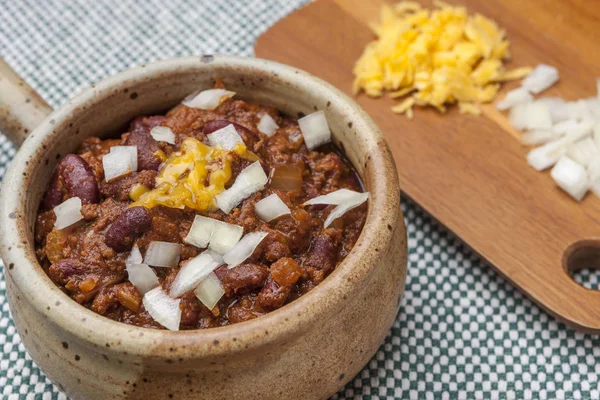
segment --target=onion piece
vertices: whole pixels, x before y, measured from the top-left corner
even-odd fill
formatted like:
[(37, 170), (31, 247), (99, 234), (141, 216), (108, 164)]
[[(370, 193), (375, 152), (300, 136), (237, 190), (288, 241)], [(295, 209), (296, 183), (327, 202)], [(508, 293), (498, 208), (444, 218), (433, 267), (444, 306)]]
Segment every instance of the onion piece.
[(335, 207), (330, 213), (326, 219), (324, 223), (324, 227), (326, 228), (335, 220), (343, 215), (347, 212), (357, 207), (369, 199), (369, 195), (368, 191), (363, 193), (359, 193), (351, 199)]
[(111, 146), (109, 152), (111, 154), (117, 153), (118, 154), (123, 154), (127, 158), (130, 163), (132, 172), (136, 172), (138, 168), (137, 161), (137, 154), (138, 156), (137, 146)]
[(194, 293), (199, 300), (209, 309), (212, 310), (223, 296), (225, 292), (220, 281), (214, 272), (211, 272), (208, 276), (201, 281), (194, 291)]
[(233, 224), (226, 223), (221, 221), (215, 220), (215, 224), (213, 226), (213, 230), (209, 244), (209, 249), (219, 254), (224, 254), (227, 252), (237, 244), (243, 235), (243, 227)]
[(184, 242), (200, 248), (204, 248), (208, 246), (213, 232), (216, 220), (214, 219), (198, 215), (196, 215), (194, 219), (193, 223), (185, 239), (184, 238)]
[(274, 134), (279, 127), (275, 121), (268, 113), (264, 113), (261, 117), (257, 127), (260, 132), (270, 137)]
[(140, 251), (138, 246), (134, 245), (131, 250), (129, 255), (126, 261), (126, 265), (131, 264), (139, 264), (143, 263), (143, 258)]
[(552, 130), (532, 130), (534, 131), (529, 131), (525, 133), (521, 136), (521, 140), (523, 144), (530, 145), (538, 145), (543, 144), (559, 138), (563, 135)]
[(235, 128), (234, 124), (230, 124), (207, 135), (210, 146), (215, 147), (219, 146), (227, 150), (233, 150), (235, 146), (239, 143), (245, 144)]
[(189, 244), (202, 248), (208, 247), (217, 253), (223, 254), (233, 247), (239, 241), (243, 234), (243, 227), (233, 224), (227, 223), (203, 216), (197, 215), (184, 241)]
[(247, 234), (230, 250), (223, 256), (223, 261), (227, 264), (229, 269), (233, 268), (245, 261), (247, 258), (251, 256), (256, 248), (268, 234), (267, 232), (252, 232)]
[(277, 194), (272, 194), (261, 200), (254, 205), (255, 211), (258, 216), (265, 222), (269, 222), (283, 215), (291, 214), (289, 207), (285, 204)]
[[(121, 148), (121, 150), (113, 150), (113, 146), (110, 153), (106, 154), (102, 157), (102, 161), (106, 183), (109, 182), (113, 179), (126, 174), (137, 171), (137, 146), (114, 146)], [(122, 149), (127, 147), (129, 149)]]
[(168, 296), (166, 292), (159, 286), (145, 293), (142, 301), (145, 308), (154, 320), (166, 328), (173, 331), (178, 331), (181, 318), (180, 299), (174, 299)]
[(507, 110), (513, 107), (518, 104), (528, 103), (533, 101), (533, 96), (524, 88), (521, 87), (508, 92), (502, 101), (496, 103), (496, 108), (500, 110)]
[(243, 200), (260, 190), (266, 185), (268, 179), (262, 168), (261, 163), (257, 161), (252, 164), (240, 172), (232, 186), (215, 197), (218, 206), (223, 212), (227, 214)]
[(149, 291), (156, 287), (160, 284), (155, 272), (152, 268), (145, 264), (141, 263), (126, 263), (126, 269), (128, 274), (128, 278), (131, 283), (137, 288), (139, 292), (143, 295)]
[(181, 269), (178, 273), (173, 282), (169, 294), (172, 297), (178, 297), (188, 292), (198, 286), (199, 283), (210, 273), (221, 264), (213, 259), (213, 257), (209, 254), (203, 253), (188, 261)]
[(594, 141), (591, 137), (587, 137), (583, 139), (570, 145), (567, 150), (567, 156), (571, 158), (571, 159), (586, 168), (592, 159), (599, 156), (597, 147)]
[(181, 246), (177, 243), (164, 242), (160, 241), (152, 241), (149, 245), (145, 256), (144, 263), (151, 266), (158, 267), (171, 267), (176, 266), (179, 262)]
[(156, 126), (151, 129), (150, 134), (156, 141), (160, 141), (168, 143), (174, 145), (176, 142), (176, 138), (174, 133), (169, 127), (161, 126)]
[(523, 87), (532, 93), (538, 94), (547, 89), (556, 83), (559, 79), (559, 74), (557, 69), (551, 66), (544, 64), (540, 64), (525, 78), (523, 79), (522, 84)]
[(313, 198), (303, 203), (304, 206), (309, 205), (339, 205), (349, 201), (353, 201), (355, 198), (359, 198), (363, 193), (358, 192), (346, 189), (340, 189), (331, 193)]
[(596, 145), (599, 151), (600, 149), (600, 122), (599, 122), (595, 124), (594, 123), (592, 136)]
[(552, 127), (552, 131), (553, 131), (560, 134), (568, 134), (578, 130), (581, 126), (581, 123), (574, 119), (567, 119), (556, 124)]
[(551, 171), (551, 176), (558, 186), (579, 202), (581, 201), (589, 188), (588, 177), (585, 168), (567, 156), (562, 156)]
[(569, 119), (569, 112), (567, 104), (562, 98), (554, 97), (546, 97), (535, 100), (535, 102), (542, 103), (547, 105), (551, 114), (553, 123), (555, 123)]
[(566, 148), (558, 140), (556, 141), (550, 142), (540, 147), (531, 150), (527, 155), (527, 160), (528, 164), (538, 171), (544, 170), (554, 165), (562, 155), (566, 152)]
[(538, 129), (543, 130), (552, 128), (552, 118), (547, 104), (536, 102), (519, 104), (512, 108), (509, 117), (510, 121), (514, 127), (521, 130), (525, 129), (530, 130)]
[(331, 134), (324, 111), (317, 111), (303, 117), (298, 120), (299, 127), (302, 133), (306, 145), (309, 150), (312, 150), (331, 141)]
[(81, 212), (82, 204), (82, 200), (78, 197), (73, 197), (68, 199), (54, 208), (53, 210), (56, 217), (54, 224), (55, 227), (60, 230), (65, 228), (83, 219), (83, 216)]
[(211, 256), (214, 260), (220, 264), (220, 265), (224, 263), (222, 254), (220, 254), (210, 249), (208, 249), (201, 253), (202, 254), (207, 254)]
[(208, 110), (213, 110), (219, 106), (221, 102), (234, 96), (237, 93), (223, 89), (207, 89), (209, 90), (197, 91), (186, 97), (181, 103), (188, 107)]

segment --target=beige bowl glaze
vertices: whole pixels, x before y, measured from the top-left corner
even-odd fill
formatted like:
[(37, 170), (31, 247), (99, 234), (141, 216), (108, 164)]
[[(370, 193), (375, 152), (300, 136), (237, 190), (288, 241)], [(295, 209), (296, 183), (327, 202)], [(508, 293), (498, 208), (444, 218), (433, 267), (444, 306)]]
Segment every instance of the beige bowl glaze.
[[(29, 354), (56, 385), (73, 399), (185, 399), (192, 398), (215, 399), (316, 399), (331, 396), (360, 371), (380, 346), (396, 316), (404, 287), (406, 268), (406, 235), (400, 208), (397, 175), (391, 153), (379, 130), (368, 115), (351, 99), (324, 81), (293, 68), (265, 60), (222, 56), (204, 56), (174, 59), (136, 68), (108, 79), (86, 90), (47, 117), (25, 141), (8, 170), (1, 189), (0, 216), (1, 253), (6, 267), (7, 294), (15, 323)], [(345, 152), (359, 172), (372, 195), (365, 227), (353, 250), (331, 275), (313, 291), (279, 310), (251, 321), (216, 329), (174, 332), (148, 329), (119, 323), (100, 316), (74, 302), (51, 282), (39, 265), (34, 252), (33, 228), (37, 208), (59, 157), (73, 151), (85, 137), (96, 135), (104, 137), (123, 131), (128, 121), (137, 115), (164, 112), (197, 88), (210, 88), (219, 75), (239, 97), (250, 101), (272, 105), (292, 115), (325, 110), (335, 141)]]

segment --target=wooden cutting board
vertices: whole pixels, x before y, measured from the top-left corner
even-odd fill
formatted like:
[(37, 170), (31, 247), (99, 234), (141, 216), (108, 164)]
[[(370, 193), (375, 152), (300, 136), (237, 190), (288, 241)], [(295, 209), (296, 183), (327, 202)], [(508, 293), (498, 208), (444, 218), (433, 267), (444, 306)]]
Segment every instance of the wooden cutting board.
[[(600, 244), (593, 239), (600, 236), (600, 199), (589, 194), (580, 205), (556, 188), (548, 173), (537, 173), (525, 163), (526, 150), (509, 132), (510, 128), (505, 115), (488, 106), (480, 117), (459, 114), (456, 107), (443, 116), (432, 110), (416, 110), (413, 121), (390, 112), (393, 101), (387, 98), (373, 99), (360, 95), (355, 99), (374, 119), (384, 133), (395, 156), (402, 190), (492, 264), (496, 269), (546, 310), (568, 324), (584, 331), (600, 333), (600, 291), (585, 289), (572, 279), (567, 270), (586, 267), (600, 268)], [(596, 93), (596, 77), (600, 75), (600, 32), (597, 28), (600, 17), (600, 9), (595, 1), (583, 0), (455, 0), (456, 4), (466, 5), (470, 12), (479, 12), (494, 19), (508, 32), (513, 60), (507, 67), (534, 65), (542, 62), (558, 67), (561, 81), (543, 96), (559, 95), (569, 99), (592, 96)], [(366, 23), (378, 20), (380, 5), (386, 0), (318, 0), (288, 16), (262, 35), (256, 45), (256, 56), (292, 65), (317, 75), (350, 94), (353, 80), (352, 69), (364, 46), (374, 38)], [(513, 83), (503, 88), (503, 93), (518, 84)], [(431, 6), (431, 1), (423, 1), (424, 5)]]

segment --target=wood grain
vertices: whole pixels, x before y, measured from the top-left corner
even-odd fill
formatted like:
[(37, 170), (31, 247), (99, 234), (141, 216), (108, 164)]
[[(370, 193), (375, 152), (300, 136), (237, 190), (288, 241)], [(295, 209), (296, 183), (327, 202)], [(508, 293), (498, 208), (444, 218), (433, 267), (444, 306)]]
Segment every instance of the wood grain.
[[(386, 136), (396, 159), (402, 190), (492, 264), (495, 268), (546, 310), (572, 326), (585, 331), (600, 333), (600, 291), (586, 289), (573, 281), (567, 271), (586, 266), (581, 263), (600, 256), (600, 199), (589, 195), (579, 205), (558, 189), (547, 174), (537, 173), (525, 163), (526, 149), (506, 131), (510, 128), (505, 115), (488, 106), (481, 117), (462, 115), (455, 108), (445, 115), (429, 110), (417, 110), (412, 121), (392, 113), (389, 108), (395, 103), (388, 98), (374, 99), (361, 95), (355, 99), (376, 121)], [(498, 0), (494, 1), (458, 0), (473, 12), (479, 12), (496, 20), (507, 32), (514, 61), (507, 66), (535, 65), (542, 62), (558, 67), (561, 74), (561, 82), (545, 93), (571, 99), (595, 95), (595, 80), (600, 70), (600, 30), (596, 29), (600, 20), (600, 8), (590, 0)], [(379, 8), (384, 0), (319, 0), (285, 18), (262, 35), (255, 46), (257, 56), (278, 61), (304, 69), (330, 82), (347, 93), (351, 92), (353, 66), (365, 44), (374, 39), (366, 23), (378, 19)], [(503, 87), (503, 93), (518, 84), (512, 83)]]

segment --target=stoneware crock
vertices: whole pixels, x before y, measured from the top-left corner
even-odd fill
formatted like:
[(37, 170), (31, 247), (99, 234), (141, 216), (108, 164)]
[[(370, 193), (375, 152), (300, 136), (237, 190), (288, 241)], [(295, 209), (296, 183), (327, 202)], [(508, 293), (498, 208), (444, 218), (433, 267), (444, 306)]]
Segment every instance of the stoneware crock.
[[(50, 108), (4, 64), (0, 64), (0, 127), (18, 143), (33, 129), (10, 165), (1, 188), (0, 217), (1, 254), (5, 265), (7, 293), (11, 311), (20, 336), (32, 358), (61, 390), (74, 399), (220, 399), (319, 399), (331, 396), (360, 371), (380, 346), (397, 314), (406, 276), (406, 234), (400, 209), (397, 175), (391, 153), (379, 130), (368, 115), (343, 93), (316, 77), (287, 66), (259, 59), (224, 56), (200, 56), (168, 60), (139, 67), (105, 80), (87, 89), (49, 115)], [(196, 89), (212, 87), (216, 77), (221, 77), (228, 89), (236, 91), (238, 98), (274, 106), (292, 115), (324, 109), (336, 142), (356, 167), (371, 195), (367, 220), (363, 231), (352, 251), (333, 273), (311, 292), (281, 309), (251, 321), (215, 329), (175, 332), (149, 329), (118, 323), (98, 315), (74, 302), (51, 282), (36, 260), (33, 235), (34, 222), (39, 203), (59, 157), (74, 151), (85, 137), (97, 135), (104, 137), (123, 132), (132, 117), (166, 111)]]

